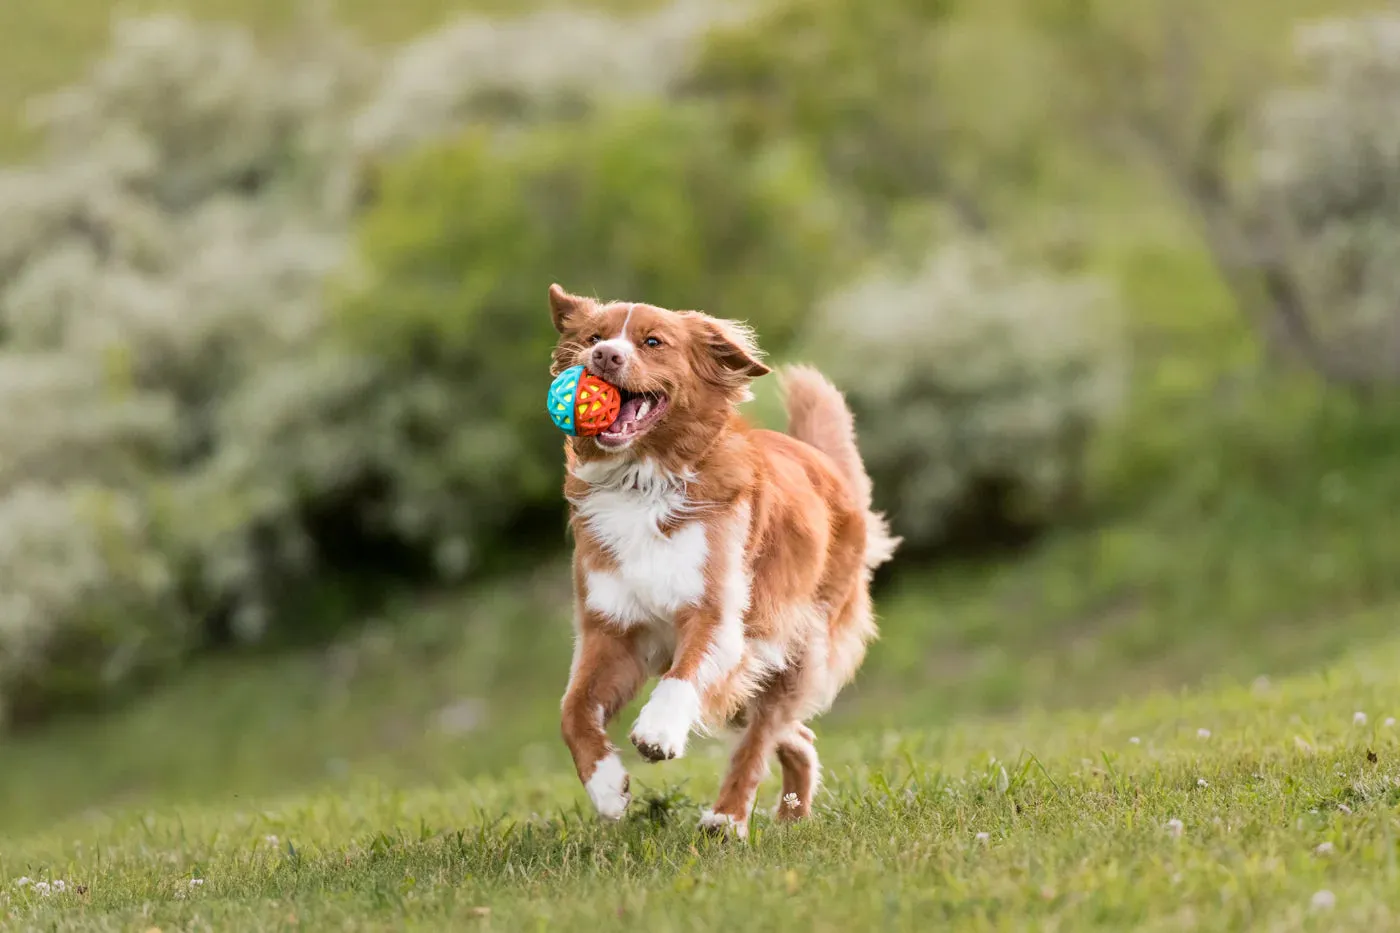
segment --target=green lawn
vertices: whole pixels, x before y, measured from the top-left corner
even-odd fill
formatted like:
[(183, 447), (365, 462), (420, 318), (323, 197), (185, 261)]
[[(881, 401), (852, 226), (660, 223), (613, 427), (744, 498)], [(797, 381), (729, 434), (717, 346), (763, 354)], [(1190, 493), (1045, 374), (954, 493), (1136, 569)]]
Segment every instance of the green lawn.
[(1176, 697), (1162, 693), (1099, 713), (1058, 713), (897, 732), (855, 732), (821, 741), (828, 787), (811, 824), (782, 829), (760, 815), (748, 844), (715, 844), (693, 832), (697, 805), (712, 792), (722, 760), (715, 745), (697, 745), (693, 759), (650, 768), (635, 763), (633, 812), (622, 825), (599, 825), (586, 811), (585, 798), (555, 754), (480, 779), (386, 782), (359, 775), (289, 795), (235, 796), (182, 806), (140, 807), (74, 816), (0, 842), (0, 902), (12, 929), (601, 929), (989, 929), (1385, 929), (1400, 913), (1397, 837), (1400, 745), (1391, 715), (1400, 710), (1400, 642), (1391, 641), (1347, 657), (1321, 673)]

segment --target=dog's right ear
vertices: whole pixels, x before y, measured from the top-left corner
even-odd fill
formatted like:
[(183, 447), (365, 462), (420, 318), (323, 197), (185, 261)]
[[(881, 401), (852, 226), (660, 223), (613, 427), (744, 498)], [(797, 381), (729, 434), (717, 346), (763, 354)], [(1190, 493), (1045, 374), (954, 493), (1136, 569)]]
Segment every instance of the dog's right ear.
[(549, 289), (549, 296), (553, 323), (556, 330), (562, 334), (566, 329), (571, 319), (589, 305), (588, 299), (569, 294), (559, 284), (552, 284)]

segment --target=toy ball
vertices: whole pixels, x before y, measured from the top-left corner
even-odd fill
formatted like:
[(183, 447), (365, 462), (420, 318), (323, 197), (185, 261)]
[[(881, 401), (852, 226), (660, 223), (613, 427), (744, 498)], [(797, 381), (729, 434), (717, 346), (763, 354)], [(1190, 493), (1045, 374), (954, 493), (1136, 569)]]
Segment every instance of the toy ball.
[(552, 382), (548, 394), (548, 410), (553, 423), (564, 433), (575, 436), (594, 436), (602, 433), (617, 419), (621, 405), (621, 391), (616, 387), (586, 372), (583, 366), (574, 366), (564, 371)]

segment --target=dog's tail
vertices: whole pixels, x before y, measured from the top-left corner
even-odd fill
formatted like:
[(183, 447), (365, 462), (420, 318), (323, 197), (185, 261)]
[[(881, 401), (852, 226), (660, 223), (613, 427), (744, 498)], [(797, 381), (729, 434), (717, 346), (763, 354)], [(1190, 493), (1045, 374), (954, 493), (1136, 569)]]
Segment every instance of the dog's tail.
[(891, 533), (886, 516), (873, 510), (872, 484), (858, 449), (853, 415), (840, 391), (816, 369), (809, 366), (799, 365), (783, 368), (780, 378), (788, 420), (788, 434), (820, 450), (834, 462), (867, 515), (866, 567), (873, 569), (890, 560), (901, 541)]

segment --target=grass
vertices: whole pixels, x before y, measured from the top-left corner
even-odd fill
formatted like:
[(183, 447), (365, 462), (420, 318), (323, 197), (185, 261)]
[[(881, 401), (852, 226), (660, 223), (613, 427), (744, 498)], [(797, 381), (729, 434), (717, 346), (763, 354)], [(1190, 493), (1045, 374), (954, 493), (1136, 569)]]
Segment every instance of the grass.
[[(362, 776), (297, 794), (78, 816), (0, 842), (0, 905), (11, 929), (599, 929), (925, 929), (931, 924), (967, 929), (1341, 929), (1390, 924), (1400, 909), (1397, 858), (1400, 742), (1389, 716), (1400, 709), (1400, 642), (1390, 641), (1344, 658), (1324, 671), (1267, 684), (1149, 697), (1104, 712), (1035, 714), (993, 724), (977, 721), (922, 731), (858, 733), (823, 741), (828, 785), (815, 819), (805, 826), (779, 827), (760, 814), (749, 844), (711, 843), (692, 829), (697, 805), (711, 793), (722, 760), (702, 745), (694, 759), (649, 768), (634, 762), (634, 810), (621, 825), (600, 825), (586, 812), (582, 792), (562, 769), (517, 767), (488, 778), (395, 785)], [(44, 896), (19, 878), (65, 882), (65, 892)]]

